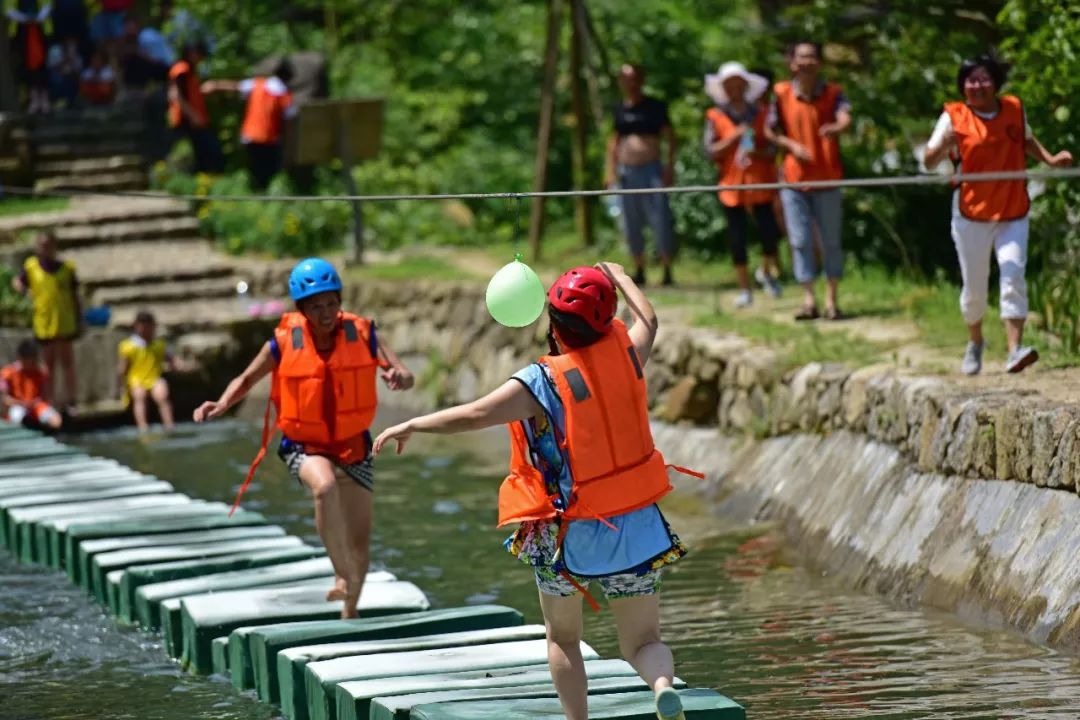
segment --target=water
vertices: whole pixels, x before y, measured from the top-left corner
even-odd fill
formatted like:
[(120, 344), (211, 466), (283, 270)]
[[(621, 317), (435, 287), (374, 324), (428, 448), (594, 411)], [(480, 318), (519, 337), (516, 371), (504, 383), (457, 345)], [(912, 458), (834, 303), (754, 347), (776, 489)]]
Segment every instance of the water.
[[(877, 597), (850, 592), (831, 580), (785, 563), (783, 543), (768, 529), (741, 527), (707, 515), (693, 498), (673, 497), (664, 508), (692, 552), (666, 575), (663, 609), (664, 634), (675, 650), (679, 675), (691, 684), (717, 688), (746, 705), (752, 720), (819, 718), (1076, 718), (1080, 713), (1080, 662), (1026, 642), (1008, 633), (968, 628), (946, 614), (897, 606)], [(271, 709), (235, 691), (222, 679), (190, 678), (166, 660), (155, 638), (118, 626), (60, 574), (16, 565), (0, 551), (0, 720), (70, 718), (211, 718), (250, 720), (275, 717)], [(499, 543), (506, 533), (494, 529), (496, 489), (503, 472), (503, 431), (462, 438), (417, 437), (402, 458), (382, 457), (378, 464), (374, 556), (400, 577), (420, 584), (436, 607), (497, 601), (521, 609), (530, 623), (541, 620), (530, 571), (505, 554)], [(225, 424), (144, 443), (125, 432), (80, 438), (86, 448), (174, 482), (179, 489), (203, 498), (229, 501), (255, 448), (258, 431), (244, 424)], [(245, 499), (245, 506), (262, 512), (297, 535), (316, 541), (309, 501), (274, 457), (269, 457)], [(605, 656), (617, 657), (616, 639), (608, 617), (587, 614), (587, 640)]]

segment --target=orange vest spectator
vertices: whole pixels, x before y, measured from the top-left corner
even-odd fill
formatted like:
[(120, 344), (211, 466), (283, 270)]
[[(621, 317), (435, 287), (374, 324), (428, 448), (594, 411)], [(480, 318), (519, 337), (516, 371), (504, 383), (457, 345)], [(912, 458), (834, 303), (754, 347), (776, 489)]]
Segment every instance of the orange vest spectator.
[(0, 369), (0, 379), (7, 394), (17, 401), (26, 402), (42, 398), (47, 379), (47, 370), (43, 367), (30, 368), (26, 367), (20, 362), (16, 362)]
[[(171, 67), (168, 75), (170, 82), (176, 83), (180, 81), (178, 89), (183, 99), (192, 108), (196, 117), (193, 126), (200, 128), (206, 127), (209, 123), (209, 117), (199, 77), (194, 68), (185, 60), (180, 60)], [(179, 127), (188, 123), (189, 119), (183, 114), (179, 100), (172, 100), (169, 106), (169, 122), (172, 127)]]
[[(1022, 102), (1015, 96), (999, 96), (1000, 110), (991, 120), (980, 117), (964, 102), (951, 102), (944, 105), (953, 125), (960, 157), (960, 172), (965, 173), (1020, 171), (1026, 170), (1025, 118)], [(1025, 181), (1021, 180), (960, 183), (959, 211), (966, 218), (978, 221), (1001, 221), (1021, 219), (1028, 214), (1030, 203)]]
[(779, 121), (786, 136), (806, 147), (810, 151), (811, 159), (802, 163), (789, 152), (783, 162), (783, 175), (786, 182), (816, 181), (842, 179), (843, 173), (837, 137), (823, 138), (819, 133), (821, 126), (836, 121), (836, 107), (843, 94), (842, 87), (832, 83), (821, 83), (813, 98), (799, 97), (792, 81), (783, 81), (775, 85), (776, 104)]
[[(736, 160), (738, 149), (737, 144), (715, 160), (720, 174), (719, 185), (730, 185), (768, 183), (775, 182), (777, 177), (776, 166), (773, 158), (761, 156), (756, 152), (749, 157), (749, 162), (745, 166)], [(728, 190), (721, 190), (718, 194), (722, 204), (728, 207), (747, 206), (772, 202), (775, 191), (769, 190), (738, 191)], [(737, 125), (721, 108), (713, 107), (707, 111), (706, 116), (712, 124), (716, 140), (722, 140), (732, 136), (736, 131)], [(755, 151), (767, 150), (770, 146), (765, 137), (765, 129), (767, 112), (764, 106), (758, 106), (758, 111), (751, 126), (754, 134), (754, 143)]]
[[(247, 94), (247, 103), (241, 131), (242, 140), (246, 143), (269, 144), (276, 144), (280, 142), (285, 114), (292, 104), (292, 96), (283, 82), (274, 76), (267, 78), (256, 78), (250, 81), (250, 90)], [(241, 83), (241, 92), (247, 89), (246, 83)]]

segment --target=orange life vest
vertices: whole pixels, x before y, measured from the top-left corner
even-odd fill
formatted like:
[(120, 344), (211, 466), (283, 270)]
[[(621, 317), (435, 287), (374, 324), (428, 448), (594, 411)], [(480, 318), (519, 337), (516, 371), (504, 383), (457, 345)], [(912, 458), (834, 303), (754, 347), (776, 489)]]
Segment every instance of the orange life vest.
[(42, 397), (44, 387), (47, 381), (47, 371), (42, 367), (31, 369), (24, 367), (21, 363), (17, 362), (4, 367), (0, 371), (0, 379), (6, 388), (7, 394), (15, 400), (21, 402), (28, 402)]
[[(776, 181), (777, 175), (774, 158), (760, 156), (756, 153), (751, 155), (747, 166), (743, 167), (736, 161), (738, 142), (724, 153), (715, 159), (720, 176), (719, 185), (729, 185), (771, 183)], [(769, 190), (738, 191), (722, 190), (717, 194), (723, 205), (729, 207), (757, 205), (772, 202), (775, 191)], [(707, 110), (706, 117), (711, 122), (716, 140), (723, 140), (735, 134), (737, 125), (721, 108), (714, 107)], [(764, 107), (760, 106), (752, 124), (755, 152), (769, 149), (769, 144), (765, 137), (765, 122), (767, 113)]]
[(817, 97), (807, 100), (799, 98), (791, 80), (775, 84), (776, 104), (785, 135), (810, 150), (811, 160), (802, 163), (788, 152), (782, 164), (785, 181), (790, 183), (842, 179), (843, 171), (837, 137), (823, 138), (819, 133), (821, 126), (836, 121), (835, 105), (842, 90), (840, 86), (832, 83), (825, 83)]
[(256, 78), (248, 98), (244, 118), (241, 129), (241, 135), (245, 142), (261, 144), (275, 144), (280, 142), (285, 111), (291, 106), (292, 98), (290, 93), (274, 94), (267, 87), (267, 78)]
[(284, 313), (274, 333), (281, 360), (272, 375), (271, 393), (264, 417), (261, 446), (237, 494), (229, 514), (234, 513), (266, 452), (271, 435), (270, 412), (273, 406), (277, 416), (276, 425), (287, 438), (303, 445), (306, 453), (329, 456), (346, 465), (361, 461), (368, 455), (368, 431), (377, 410), (376, 376), (378, 367), (387, 365), (377, 360), (377, 350), (372, 348), (372, 321), (343, 311), (333, 350), (325, 360), (317, 351), (306, 320), (300, 312)]
[(36, 71), (44, 67), (46, 62), (46, 44), (44, 32), (40, 22), (33, 21), (26, 24), (25, 32), (25, 49), (24, 62), (26, 71)]
[[(1026, 170), (1026, 137), (1024, 111), (1021, 101), (1013, 96), (999, 96), (1000, 110), (991, 120), (980, 117), (964, 102), (951, 102), (944, 105), (953, 125), (960, 157), (960, 170), (964, 173), (1018, 171)], [(961, 182), (959, 192), (959, 210), (964, 217), (978, 221), (1003, 221), (1020, 219), (1028, 214), (1030, 203), (1025, 180), (1003, 180), (987, 182)]]
[(608, 518), (641, 509), (658, 501), (672, 490), (663, 456), (655, 448), (649, 422), (644, 371), (624, 325), (616, 319), (606, 337), (587, 347), (540, 359), (549, 369), (565, 409), (565, 437), (562, 442), (573, 481), (571, 496), (564, 511), (557, 508), (557, 496), (547, 496), (544, 477), (530, 461), (530, 453), (522, 423), (510, 424), (511, 442), (510, 474), (500, 486), (498, 526), (524, 521), (550, 519), (560, 516), (568, 520)]
[[(174, 82), (180, 77), (186, 75), (185, 87), (179, 90), (184, 99), (193, 109), (197, 118), (194, 127), (201, 128), (207, 127), (209, 123), (209, 116), (207, 111), (205, 97), (202, 92), (200, 79), (194, 68), (185, 60), (180, 60), (171, 67), (168, 74), (170, 82)], [(168, 113), (170, 125), (175, 128), (184, 124), (189, 119), (183, 114), (179, 100), (170, 101)]]

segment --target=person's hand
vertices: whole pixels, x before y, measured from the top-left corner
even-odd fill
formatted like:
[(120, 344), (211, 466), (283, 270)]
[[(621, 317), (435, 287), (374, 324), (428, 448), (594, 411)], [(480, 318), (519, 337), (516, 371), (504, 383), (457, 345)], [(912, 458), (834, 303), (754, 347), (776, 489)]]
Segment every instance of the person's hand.
[(626, 275), (625, 270), (622, 265), (612, 262), (602, 261), (595, 264), (594, 267), (607, 275), (614, 283), (617, 279)]
[(1063, 150), (1050, 157), (1048, 164), (1052, 167), (1068, 167), (1072, 165), (1073, 159), (1072, 153), (1066, 150)]
[(789, 152), (800, 162), (810, 162), (812, 159), (812, 155), (808, 147), (802, 144), (791, 140), (788, 148)]
[(828, 123), (822, 124), (819, 128), (819, 135), (824, 138), (831, 138), (839, 135), (842, 131), (840, 124), (836, 122)]
[(665, 187), (671, 187), (674, 183), (675, 178), (674, 167), (669, 164), (663, 168), (662, 175), (662, 182)]
[(383, 371), (381, 374), (382, 379), (389, 389), (393, 391), (402, 391), (407, 390), (413, 387), (415, 380), (413, 374), (404, 367), (394, 366)]
[(376, 439), (373, 445), (373, 453), (376, 455), (380, 454), (385, 444), (391, 441), (396, 441), (397, 445), (396, 449), (396, 453), (400, 455), (403, 451), (406, 444), (414, 432), (408, 421), (389, 428), (381, 433)]
[(207, 401), (202, 404), (194, 411), (193, 416), (194, 422), (199, 423), (215, 419), (221, 416), (227, 411), (228, 407), (225, 405), (216, 401)]

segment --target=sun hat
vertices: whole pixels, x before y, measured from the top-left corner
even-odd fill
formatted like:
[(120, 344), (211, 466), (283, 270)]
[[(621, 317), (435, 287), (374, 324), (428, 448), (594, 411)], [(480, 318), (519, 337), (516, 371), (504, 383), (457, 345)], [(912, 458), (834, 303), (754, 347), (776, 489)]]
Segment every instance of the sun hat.
[(745, 97), (746, 101), (752, 103), (757, 101), (766, 91), (768, 84), (768, 80), (762, 76), (748, 72), (742, 63), (732, 61), (722, 64), (716, 74), (706, 74), (705, 79), (705, 92), (718, 104), (722, 105), (730, 102), (723, 88), (723, 81), (733, 77), (741, 77), (748, 85)]

